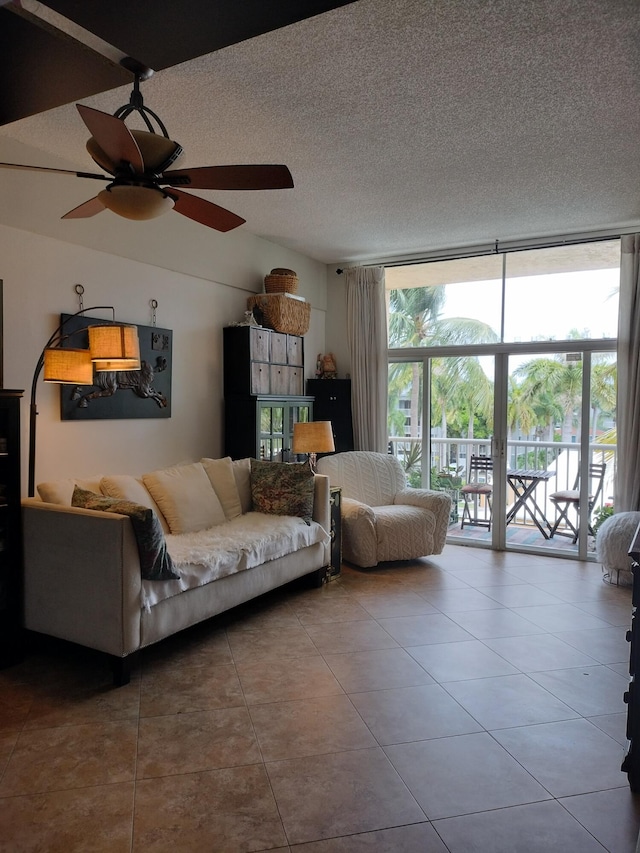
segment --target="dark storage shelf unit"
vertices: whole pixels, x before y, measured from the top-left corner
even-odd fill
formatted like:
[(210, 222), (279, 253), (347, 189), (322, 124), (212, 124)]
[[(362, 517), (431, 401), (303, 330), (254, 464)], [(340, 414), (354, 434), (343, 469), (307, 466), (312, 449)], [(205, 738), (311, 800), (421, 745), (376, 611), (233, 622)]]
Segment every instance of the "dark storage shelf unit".
[(240, 395), (304, 396), (304, 354), (302, 337), (275, 332), (261, 327), (247, 326), (223, 328), (224, 342), (224, 397)]
[(351, 397), (351, 379), (309, 379), (306, 384), (307, 394), (314, 397), (314, 420), (321, 421), (331, 421), (334, 436), (335, 452), (354, 451)]
[(293, 423), (313, 420), (313, 398), (304, 395), (304, 342), (301, 336), (286, 334), (255, 326), (231, 326), (223, 329), (224, 353), (225, 440), (225, 454), (235, 458), (252, 457), (265, 460), (292, 461)]
[(0, 668), (16, 663), (23, 655), (22, 583), (21, 467), (20, 444), (20, 406), (23, 390), (0, 390)]

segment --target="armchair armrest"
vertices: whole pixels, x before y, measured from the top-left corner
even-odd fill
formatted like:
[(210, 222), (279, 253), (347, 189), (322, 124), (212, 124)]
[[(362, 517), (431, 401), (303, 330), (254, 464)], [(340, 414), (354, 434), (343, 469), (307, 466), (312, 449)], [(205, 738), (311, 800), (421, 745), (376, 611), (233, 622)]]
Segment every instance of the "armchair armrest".
[(341, 503), (341, 512), (343, 520), (347, 519), (355, 521), (359, 519), (369, 521), (372, 525), (375, 521), (375, 514), (370, 506), (355, 499), (347, 498), (343, 497)]
[(408, 505), (423, 508), (434, 513), (436, 520), (434, 539), (435, 553), (440, 553), (444, 547), (449, 521), (451, 505), (451, 497), (444, 492), (424, 489), (403, 489), (395, 495), (394, 503), (398, 505)]

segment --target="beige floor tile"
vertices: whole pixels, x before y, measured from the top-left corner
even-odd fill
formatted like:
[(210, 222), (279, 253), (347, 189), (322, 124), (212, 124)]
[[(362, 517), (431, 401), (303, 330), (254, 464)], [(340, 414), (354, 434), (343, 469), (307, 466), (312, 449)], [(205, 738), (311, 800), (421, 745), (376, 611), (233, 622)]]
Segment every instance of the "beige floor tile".
[(20, 734), (0, 785), (0, 797), (39, 793), (56, 790), (131, 781), (134, 777), (137, 731), (137, 720), (33, 730)]
[(344, 695), (253, 706), (249, 709), (265, 762), (357, 749), (362, 749), (376, 746), (376, 741), (348, 698)]
[(21, 851), (45, 851), (49, 853), (69, 853), (73, 851), (90, 851), (94, 853), (130, 853), (133, 818), (133, 782), (117, 784), (106, 785), (0, 799), (0, 852), (5, 853), (17, 853)]
[(481, 726), (453, 699), (437, 684), (352, 694), (350, 698), (380, 745), (415, 741), (481, 731)]
[(262, 760), (249, 715), (246, 708), (229, 708), (223, 709), (145, 718), (140, 721), (138, 745), (137, 779), (202, 771), (242, 765), (258, 763)]
[(19, 732), (0, 732), (0, 780), (18, 739)]
[(337, 679), (347, 693), (402, 687), (433, 683), (433, 679), (411, 656), (408, 652), (400, 648), (392, 648), (359, 652), (325, 655), (326, 661)]
[(488, 638), (483, 641), (486, 645), (523, 672), (530, 672), (543, 671), (576, 666), (592, 666), (596, 663), (595, 659), (550, 634), (536, 634), (526, 636), (514, 637)]
[(138, 719), (140, 707), (140, 680), (134, 680), (129, 684), (117, 689), (112, 686), (92, 689), (65, 689), (43, 688), (37, 691), (25, 724), (25, 730), (70, 725), (78, 725), (96, 722), (105, 722), (128, 719)]
[(359, 604), (375, 619), (387, 617), (420, 615), (437, 612), (435, 607), (423, 596), (411, 590), (407, 590), (383, 596), (375, 594), (363, 595), (358, 596)]
[(555, 696), (575, 710), (583, 717), (620, 713), (626, 709), (623, 696), (629, 685), (629, 679), (617, 674), (606, 666), (594, 665), (596, 666), (561, 669), (548, 672), (537, 672), (529, 674), (531, 678)]
[(17, 732), (22, 730), (27, 718), (33, 702), (35, 691), (31, 685), (18, 682), (6, 682), (0, 683), (0, 732)]
[(355, 597), (344, 593), (329, 597), (307, 598), (303, 600), (294, 601), (292, 606), (299, 620), (302, 625), (309, 625), (325, 623), (344, 622), (371, 619), (370, 615), (361, 605)]
[(318, 651), (322, 654), (330, 654), (340, 652), (350, 652), (397, 647), (398, 643), (376, 622), (371, 619), (367, 621), (343, 622), (329, 625), (309, 625), (306, 630)]
[(290, 844), (359, 833), (424, 821), (424, 814), (381, 749), (367, 749), (268, 763), (266, 767)]
[(142, 672), (156, 671), (187, 666), (215, 666), (233, 663), (225, 628), (213, 629), (209, 623), (196, 626), (142, 650)]
[(512, 674), (518, 672), (516, 668), (478, 639), (456, 643), (436, 644), (412, 647), (408, 653), (439, 683), (475, 678)]
[(591, 723), (606, 733), (627, 749), (629, 744), (626, 734), (627, 718), (626, 708), (625, 711), (621, 713), (590, 717), (588, 718)]
[(526, 675), (512, 675), (461, 681), (446, 683), (444, 687), (485, 729), (489, 730), (576, 718), (579, 714), (573, 709), (533, 681)]
[(507, 607), (529, 606), (559, 603), (560, 599), (549, 593), (530, 584), (522, 583), (505, 585), (480, 587), (478, 591)]
[(513, 637), (545, 633), (545, 630), (511, 609), (503, 608), (499, 609), (460, 612), (452, 613), (449, 617), (476, 639), (484, 639), (502, 637)]
[(513, 608), (513, 612), (522, 616), (545, 631), (555, 632), (563, 630), (588, 630), (608, 627), (608, 623), (590, 614), (570, 603), (559, 603), (550, 605), (541, 605)]
[(436, 643), (456, 642), (473, 639), (470, 634), (444, 614), (437, 613), (418, 616), (412, 616), (384, 619), (380, 619), (380, 625), (400, 644), (406, 647)]
[(502, 608), (504, 605), (474, 588), (459, 590), (435, 590), (425, 595), (435, 608), (445, 614), (470, 610), (490, 610)]
[(294, 845), (291, 849), (291, 853), (447, 853), (445, 846), (431, 825), (426, 823), (412, 825), (314, 842), (298, 845)]
[(583, 827), (556, 802), (544, 802), (495, 810), (436, 821), (435, 827), (451, 853), (533, 853), (603, 853), (603, 848)]
[(343, 694), (343, 689), (325, 661), (320, 655), (297, 658), (286, 658), (270, 661), (266, 663), (262, 661), (241, 663), (236, 666), (247, 704), (252, 705), (264, 703)]
[(617, 601), (597, 601), (579, 602), (574, 606), (606, 622), (611, 625), (628, 629), (631, 624), (631, 614), (632, 610), (630, 601), (619, 602)]
[(593, 792), (627, 785), (627, 779), (620, 769), (625, 752), (624, 747), (584, 719), (578, 719), (517, 728), (504, 729), (491, 733), (555, 798)]
[(166, 669), (159, 672), (153, 670), (144, 672), (141, 685), (140, 716), (146, 717), (241, 706), (245, 704), (239, 680), (234, 665), (221, 665), (208, 668), (198, 666)]
[(619, 627), (605, 627), (592, 630), (562, 630), (554, 632), (555, 636), (571, 646), (585, 653), (600, 663), (607, 664), (622, 663), (628, 666), (630, 651), (629, 644), (626, 640), (626, 629)]
[(259, 630), (245, 629), (234, 631), (228, 631), (229, 640), (234, 662), (238, 664), (247, 662), (276, 660), (287, 657), (301, 657), (311, 655), (316, 656), (319, 652), (310, 639), (304, 628), (298, 624), (294, 626), (268, 627)]
[(635, 853), (640, 825), (640, 797), (633, 795), (628, 788), (618, 788), (600, 792), (565, 798), (559, 801), (610, 853)]
[(282, 847), (286, 849), (287, 841), (264, 767), (259, 764), (241, 767), (142, 780), (136, 783), (133, 853), (190, 853), (198, 851), (224, 851), (228, 853), (245, 853)]
[(550, 794), (487, 733), (479, 733), (386, 747), (385, 751), (430, 820), (550, 799)]

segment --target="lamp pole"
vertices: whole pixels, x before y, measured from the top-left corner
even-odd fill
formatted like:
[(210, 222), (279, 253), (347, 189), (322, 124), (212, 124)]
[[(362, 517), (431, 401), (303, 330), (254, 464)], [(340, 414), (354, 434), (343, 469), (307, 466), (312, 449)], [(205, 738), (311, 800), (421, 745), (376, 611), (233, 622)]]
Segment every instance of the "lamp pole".
[[(73, 318), (83, 315), (88, 311), (103, 310), (110, 310), (113, 315), (113, 322), (115, 322), (115, 310), (113, 306), (93, 306), (88, 308), (80, 310), (69, 316), (57, 327), (44, 346), (36, 364), (31, 387), (30, 408), (29, 433), (28, 468), (28, 496), (33, 497), (35, 493), (35, 468), (36, 446), (36, 420), (38, 414), (36, 400), (37, 382), (44, 365), (45, 351), (55, 344), (59, 345), (64, 340), (70, 336), (62, 334), (64, 328)], [(75, 332), (85, 331), (86, 327)]]

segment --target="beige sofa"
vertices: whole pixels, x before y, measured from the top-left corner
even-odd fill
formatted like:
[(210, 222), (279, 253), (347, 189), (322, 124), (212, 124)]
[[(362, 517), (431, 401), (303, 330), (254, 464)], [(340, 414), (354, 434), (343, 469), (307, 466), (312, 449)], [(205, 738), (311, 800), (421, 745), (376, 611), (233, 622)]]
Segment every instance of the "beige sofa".
[[(165, 469), (138, 478), (125, 475), (100, 477), (87, 481), (68, 480), (38, 485), (39, 497), (23, 500), (24, 546), (24, 612), (25, 628), (105, 652), (113, 657), (115, 684), (128, 683), (132, 653), (306, 574), (321, 584), (330, 561), (329, 483), (327, 477), (315, 475), (309, 488), (313, 507), (310, 519), (252, 511), (251, 460), (206, 460)], [(120, 499), (153, 509), (165, 533), (162, 547), (169, 553), (175, 579), (149, 580), (142, 578), (140, 549), (132, 517), (118, 513)], [(115, 499), (108, 512), (71, 505), (75, 487), (92, 493)]]
[(344, 559), (361, 567), (375, 567), (379, 562), (408, 560), (441, 553), (445, 544), (451, 505), (451, 498), (443, 492), (407, 487), (405, 474), (399, 461), (394, 456), (367, 451), (350, 451), (323, 457), (318, 464), (318, 471), (329, 477), (331, 485), (342, 489), (342, 543)]

